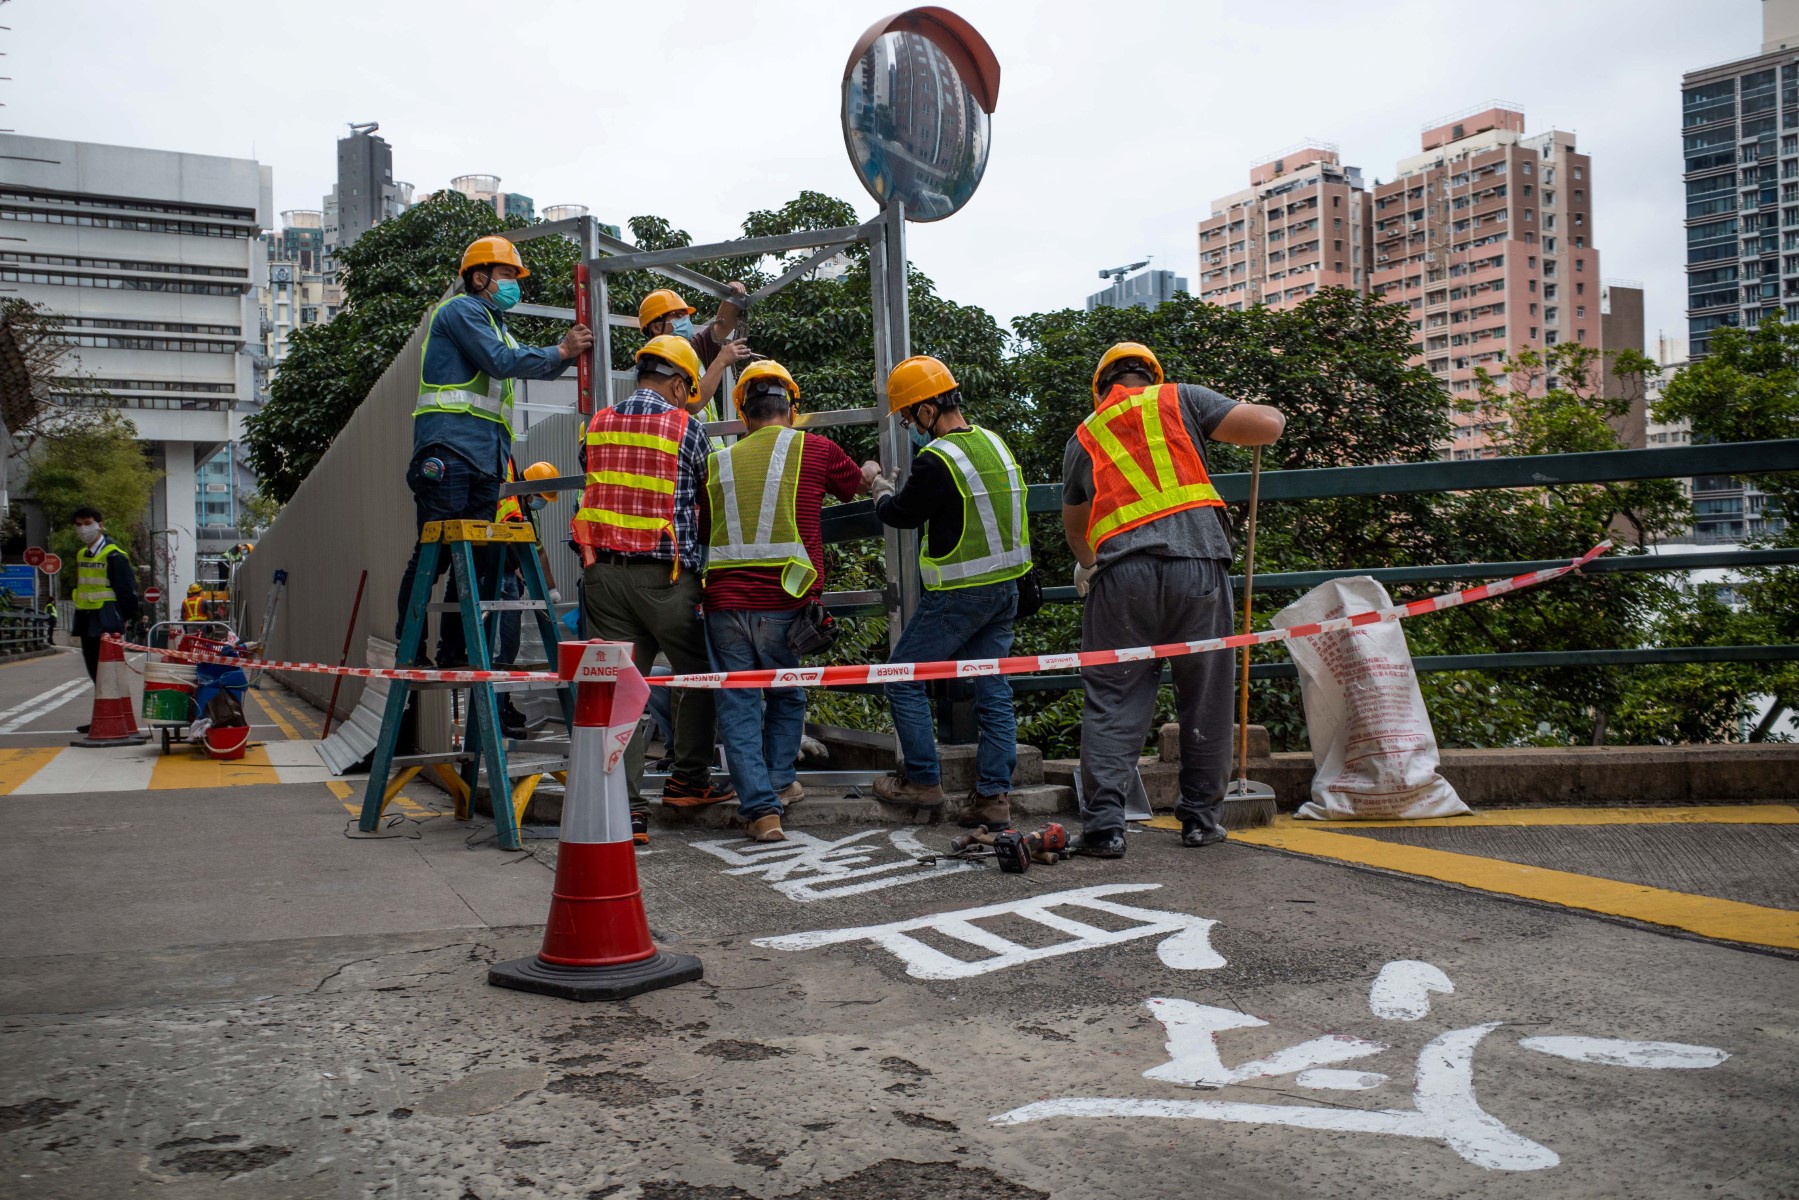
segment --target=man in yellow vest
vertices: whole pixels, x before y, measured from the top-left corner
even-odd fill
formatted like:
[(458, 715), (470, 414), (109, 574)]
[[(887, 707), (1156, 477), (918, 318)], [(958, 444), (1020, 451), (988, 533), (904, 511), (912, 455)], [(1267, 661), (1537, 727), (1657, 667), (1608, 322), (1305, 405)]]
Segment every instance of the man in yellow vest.
[(205, 605), (202, 586), (195, 581), (189, 585), (182, 607), (182, 622), (200, 622), (206, 620)]
[[(746, 368), (733, 388), (733, 400), (748, 432), (733, 445), (711, 454), (700, 520), (709, 537), (704, 592), (705, 625), (714, 671), (798, 667), (808, 637), (824, 617), (818, 599), (824, 589), (821, 511), (826, 493), (846, 501), (866, 489), (860, 467), (831, 440), (793, 428), (800, 387), (784, 367), (766, 358)], [(787, 806), (804, 796), (794, 770), (804, 731), (806, 692), (802, 687), (759, 690), (720, 689), (714, 696), (719, 728), (738, 799), (739, 815), (753, 841), (785, 841), (780, 822)]]
[[(928, 527), (919, 568), (925, 593), (890, 657), (895, 663), (1004, 657), (1011, 649), (1018, 598), (1017, 579), (1031, 570), (1025, 483), (1012, 455), (998, 434), (967, 422), (955, 377), (941, 361), (917, 355), (896, 365), (887, 382), (890, 412), (900, 414), (919, 448), (905, 486), (897, 492), (872, 461), (862, 468), (873, 490), (876, 516), (887, 526), (910, 529)], [(1010, 824), (1009, 798), (1016, 761), (1016, 724), (1011, 688), (1003, 677), (988, 675), (975, 678), (975, 710), (979, 728), (975, 788), (964, 807), (961, 824), (999, 829)], [(931, 711), (922, 683), (894, 682), (885, 685), (902, 754), (902, 773), (875, 781), (873, 791), (884, 802), (911, 808), (938, 809), (944, 800)]]
[[(83, 544), (76, 556), (77, 572), (71, 633), (80, 641), (84, 664), (91, 680), (96, 679), (102, 636), (123, 633), (127, 624), (138, 619), (138, 599), (134, 572), (124, 549), (105, 535), (102, 514), (96, 509), (85, 505), (73, 513), (74, 530)], [(77, 732), (88, 732), (84, 725)]]
[[(1107, 350), (1093, 376), (1094, 409), (1066, 445), (1063, 472), (1065, 538), (1077, 561), (1074, 584), (1084, 599), (1082, 650), (1115, 649), (1224, 637), (1233, 632), (1233, 606), (1229, 575), (1232, 548), (1204, 459), (1207, 439), (1242, 445), (1266, 445), (1278, 439), (1286, 420), (1277, 408), (1232, 401), (1205, 387), (1165, 383), (1162, 366), (1147, 346), (1121, 342)], [(1125, 852), (1125, 803), (1138, 783), (1137, 761), (1150, 731), (1162, 661), (1146, 660), (1083, 670), (1084, 701), (1081, 731), (1083, 854), (1116, 859)], [(1232, 661), (1229, 653), (1214, 652), (1170, 658), (1181, 737), (1179, 816), (1184, 846), (1195, 847), (1225, 840), (1220, 814), (1230, 759)]]
[(728, 341), (748, 303), (745, 285), (734, 280), (728, 286), (732, 296), (721, 301), (712, 321), (697, 328), (691, 318), (697, 311), (672, 289), (660, 288), (647, 295), (639, 305), (639, 324), (646, 340), (663, 335), (678, 336), (688, 341), (705, 370), (700, 382), (688, 403), (689, 412), (697, 413), (710, 402), (726, 370), (751, 354), (747, 342), (741, 339)]
[[(464, 252), (460, 268), (463, 290), (434, 309), (421, 355), (421, 374), (413, 425), (413, 452), (406, 478), (415, 500), (418, 529), (430, 521), (464, 519), (492, 521), (513, 436), (514, 379), (553, 379), (594, 342), (587, 326), (573, 325), (558, 345), (540, 348), (520, 347), (505, 327), (505, 312), (520, 302), (519, 280), (530, 275), (514, 245), (502, 236), (477, 238)], [(467, 664), (466, 642), (459, 615), (448, 611), (440, 622), (437, 666), (453, 667)], [(484, 546), (475, 555), (481, 595), (492, 595), (499, 556)], [(404, 627), (417, 561), (416, 547), (400, 584), (396, 638)], [(453, 577), (444, 597), (452, 601), (459, 597)], [(449, 555), (439, 555), (438, 575), (449, 568)]]

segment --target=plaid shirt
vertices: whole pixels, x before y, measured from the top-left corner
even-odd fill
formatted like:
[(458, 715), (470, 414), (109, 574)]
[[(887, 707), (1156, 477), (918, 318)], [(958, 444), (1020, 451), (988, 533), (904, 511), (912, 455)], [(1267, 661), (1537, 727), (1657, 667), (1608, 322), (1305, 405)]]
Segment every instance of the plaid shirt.
[[(677, 546), (681, 565), (691, 571), (703, 571), (707, 545), (698, 520), (699, 497), (704, 491), (710, 446), (704, 431), (704, 418), (696, 414), (687, 422), (678, 457), (673, 520), (677, 545), (672, 547), (665, 536), (650, 556), (667, 561), (675, 561)], [(654, 415), (672, 411), (676, 407), (654, 391), (640, 388), (627, 399), (612, 406), (619, 415)], [(656, 452), (632, 447), (612, 447), (610, 456), (615, 469), (646, 474)]]

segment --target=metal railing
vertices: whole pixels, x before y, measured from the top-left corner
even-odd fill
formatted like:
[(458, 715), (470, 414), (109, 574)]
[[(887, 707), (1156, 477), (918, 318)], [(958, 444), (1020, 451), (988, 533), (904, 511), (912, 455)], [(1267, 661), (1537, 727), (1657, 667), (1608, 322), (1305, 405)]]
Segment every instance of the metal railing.
[(40, 651), (52, 647), (57, 619), (49, 615), (29, 612), (0, 613), (0, 658)]

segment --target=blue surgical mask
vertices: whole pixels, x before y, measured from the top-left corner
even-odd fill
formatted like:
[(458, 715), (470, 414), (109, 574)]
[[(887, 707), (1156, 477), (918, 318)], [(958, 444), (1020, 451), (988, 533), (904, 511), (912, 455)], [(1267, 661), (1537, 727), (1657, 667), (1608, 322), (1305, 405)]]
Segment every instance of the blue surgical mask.
[(672, 333), (683, 338), (692, 338), (696, 330), (690, 317), (684, 315), (675, 319), (672, 326)]
[(545, 508), (547, 502), (542, 495), (533, 495), (527, 498), (526, 505), (530, 511), (540, 511)]
[(521, 299), (520, 285), (514, 280), (502, 280), (497, 283), (495, 289), (490, 298), (494, 305), (503, 311), (511, 309), (519, 303)]
[(934, 440), (928, 432), (916, 425), (912, 425), (909, 431), (911, 440), (914, 446), (921, 449), (927, 446)]

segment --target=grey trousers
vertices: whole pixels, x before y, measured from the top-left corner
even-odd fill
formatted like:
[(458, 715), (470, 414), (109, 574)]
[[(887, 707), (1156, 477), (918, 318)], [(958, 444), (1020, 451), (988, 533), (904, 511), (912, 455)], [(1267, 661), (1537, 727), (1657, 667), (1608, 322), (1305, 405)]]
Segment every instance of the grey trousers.
[[(669, 579), (669, 566), (660, 562), (623, 565), (600, 562), (583, 571), (584, 615), (589, 636), (632, 643), (635, 666), (647, 678), (658, 651), (666, 655), (676, 674), (701, 673), (712, 670), (703, 623), (696, 612), (701, 598), (700, 573), (683, 569), (677, 579)], [(716, 736), (713, 696), (705, 690), (682, 689), (673, 696), (673, 776), (699, 785), (710, 782)], [(642, 806), (640, 786), (645, 754), (645, 739), (641, 727), (627, 748), (625, 762), (628, 791), (632, 807)]]
[[(1110, 565), (1096, 577), (1084, 603), (1082, 649), (1113, 649), (1226, 636), (1233, 632), (1233, 604), (1226, 560), (1166, 558), (1136, 553)], [(1123, 831), (1125, 801), (1136, 786), (1137, 762), (1151, 731), (1162, 660), (1151, 660), (1086, 669), (1081, 743), (1083, 832), (1092, 834)], [(1229, 651), (1215, 651), (1169, 659), (1181, 732), (1180, 794), (1175, 813), (1181, 819), (1220, 828), (1222, 800), (1231, 761), (1233, 667)]]

